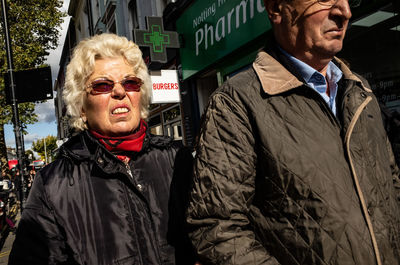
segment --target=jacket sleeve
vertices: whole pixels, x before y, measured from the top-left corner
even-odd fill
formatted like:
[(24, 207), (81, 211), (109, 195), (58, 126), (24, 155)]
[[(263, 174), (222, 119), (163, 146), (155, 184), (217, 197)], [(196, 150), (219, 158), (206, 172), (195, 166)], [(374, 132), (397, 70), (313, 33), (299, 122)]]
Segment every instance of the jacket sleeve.
[(255, 142), (249, 119), (244, 109), (235, 102), (231, 97), (221, 93), (216, 93), (212, 98), (205, 115), (194, 164), (194, 178), (190, 196), (187, 217), (189, 228), (189, 235), (201, 261), (205, 264), (263, 264), (274, 265), (278, 263), (256, 238), (248, 218), (248, 214), (255, 190), (256, 161), (257, 157), (254, 148)]
[(389, 155), (389, 159), (392, 175), (394, 186), (396, 190), (396, 193), (398, 201), (400, 202), (400, 170), (397, 164), (396, 163), (395, 157), (393, 153), (392, 147), (388, 137), (386, 137), (386, 143)]
[(44, 190), (42, 177), (39, 172), (35, 179), (26, 204), (23, 210), (21, 219), (18, 225), (16, 236), (10, 255), (9, 260), (9, 265), (18, 264), (75, 264), (72, 260), (68, 260), (71, 256), (66, 254), (68, 253), (64, 237), (65, 233), (57, 224), (52, 210), (49, 204)]

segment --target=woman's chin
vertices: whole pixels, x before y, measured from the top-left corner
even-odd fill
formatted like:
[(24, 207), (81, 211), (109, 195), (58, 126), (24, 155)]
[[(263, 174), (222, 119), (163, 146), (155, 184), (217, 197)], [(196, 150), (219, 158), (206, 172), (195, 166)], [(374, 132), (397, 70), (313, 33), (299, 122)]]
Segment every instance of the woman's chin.
[(132, 134), (135, 130), (137, 128), (121, 128), (115, 127), (117, 128), (112, 128), (114, 129), (108, 132), (108, 136), (113, 137), (117, 137), (126, 136)]

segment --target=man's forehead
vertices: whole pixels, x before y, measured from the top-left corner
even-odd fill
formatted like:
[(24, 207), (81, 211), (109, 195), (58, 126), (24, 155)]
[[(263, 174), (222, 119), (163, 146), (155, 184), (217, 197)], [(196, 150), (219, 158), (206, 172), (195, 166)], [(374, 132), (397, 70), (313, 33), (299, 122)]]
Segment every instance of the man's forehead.
[(273, 4), (277, 6), (290, 6), (296, 8), (302, 8), (314, 5), (315, 4), (319, 1), (315, 0), (264, 0), (264, 4), (267, 5), (269, 2), (269, 4)]
[[(302, 5), (306, 6), (311, 4), (315, 4), (316, 3), (321, 2), (321, 5), (325, 5), (327, 6), (332, 5), (342, 0), (331, 0), (333, 1), (325, 0), (265, 0), (265, 2), (270, 1), (272, 1), (278, 3), (293, 5), (294, 4), (298, 5)], [(362, 0), (345, 0), (349, 5), (351, 7), (357, 7), (361, 4)]]

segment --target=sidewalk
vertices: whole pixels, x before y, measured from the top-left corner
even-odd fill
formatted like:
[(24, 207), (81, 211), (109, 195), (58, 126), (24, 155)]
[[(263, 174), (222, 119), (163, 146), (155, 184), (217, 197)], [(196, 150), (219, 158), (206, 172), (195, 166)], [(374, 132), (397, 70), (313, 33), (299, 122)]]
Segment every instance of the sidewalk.
[[(8, 264), (9, 255), (15, 238), (15, 234), (11, 232), (9, 232), (3, 247), (0, 252), (0, 265), (4, 265)], [(17, 221), (17, 225), (20, 218), (20, 214), (19, 211), (16, 219)]]
[(9, 233), (5, 243), (2, 249), (1, 248), (0, 257), (0, 265), (4, 265), (8, 264), (9, 255), (11, 250), (12, 245), (15, 238), (15, 237), (14, 233)]

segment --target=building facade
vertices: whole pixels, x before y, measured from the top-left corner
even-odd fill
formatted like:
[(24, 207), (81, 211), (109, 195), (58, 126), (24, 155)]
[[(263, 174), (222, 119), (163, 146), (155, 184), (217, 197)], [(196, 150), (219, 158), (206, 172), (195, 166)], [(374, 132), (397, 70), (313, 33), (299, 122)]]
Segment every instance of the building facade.
[[(165, 30), (178, 31), (181, 43), (180, 49), (169, 49), (168, 54), (168, 62), (164, 64), (150, 62), (148, 50), (142, 49), (146, 61), (151, 71), (162, 69), (175, 69), (179, 72), (181, 104), (153, 104), (148, 122), (153, 133), (170, 135), (182, 140), (188, 145), (193, 145), (199, 130), (201, 117), (207, 104), (209, 97), (217, 87), (243, 69), (250, 67), (257, 53), (265, 44), (271, 29), (262, 0), (178, 0), (174, 1), (120, 0), (72, 0), (68, 12), (71, 16), (69, 41), (66, 45), (59, 76), (60, 82), (62, 79), (71, 49), (80, 39), (100, 32), (113, 32), (133, 40), (133, 29), (146, 29), (146, 16), (162, 16)], [(338, 56), (348, 62), (353, 70), (367, 79), (381, 103), (386, 127), (398, 158), (400, 153), (400, 113), (400, 2), (396, 0), (358, 0), (359, 5), (352, 9), (353, 16), (345, 39), (344, 48)], [(57, 88), (62, 89), (61, 81)], [(62, 103), (58, 110), (63, 110)], [(58, 124), (62, 126), (62, 118)]]

